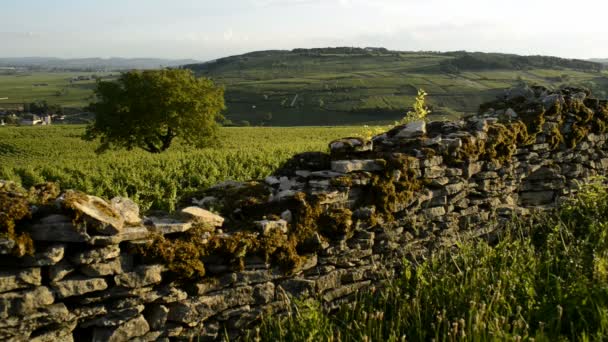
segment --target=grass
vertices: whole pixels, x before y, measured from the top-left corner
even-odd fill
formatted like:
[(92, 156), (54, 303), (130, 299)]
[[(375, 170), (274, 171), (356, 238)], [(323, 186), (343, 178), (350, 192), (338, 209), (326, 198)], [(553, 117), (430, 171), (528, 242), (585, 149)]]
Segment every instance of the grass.
[(94, 151), (97, 145), (80, 139), (84, 131), (84, 126), (73, 125), (31, 127), (0, 127), (0, 179), (13, 180), (27, 187), (45, 181), (58, 182), (62, 189), (72, 188), (107, 198), (119, 195), (130, 197), (140, 204), (143, 210), (154, 209), (173, 210), (183, 194), (201, 189), (227, 179), (240, 180), (260, 179), (265, 177), (296, 153), (308, 151), (326, 151), (328, 142), (335, 139), (363, 132), (367, 128), (359, 127), (346, 127), (250, 128), (246, 127), (222, 128), (216, 146), (200, 149), (185, 146), (179, 143), (163, 154), (152, 154), (142, 151), (112, 151), (97, 156)]
[(439, 251), (420, 263), (405, 261), (405, 270), (400, 278), (388, 280), (386, 286), (360, 295), (354, 303), (344, 306), (336, 312), (326, 313), (317, 301), (298, 302), (291, 314), (279, 319), (267, 317), (258, 329), (250, 334), (248, 339), (258, 341), (468, 341), (511, 340), (520, 341), (605, 340), (608, 336), (608, 189), (598, 180), (583, 186), (581, 193), (553, 213), (540, 215), (526, 221), (515, 219), (500, 235), (497, 242), (476, 241), (460, 242), (455, 248)]

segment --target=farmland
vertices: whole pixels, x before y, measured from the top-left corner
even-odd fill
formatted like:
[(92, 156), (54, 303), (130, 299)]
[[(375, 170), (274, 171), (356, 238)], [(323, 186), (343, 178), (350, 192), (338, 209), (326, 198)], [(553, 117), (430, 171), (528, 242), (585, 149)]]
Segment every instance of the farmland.
[(93, 75), (100, 77), (110, 77), (111, 73), (66, 72), (43, 72), (33, 71), (31, 72), (8, 72), (0, 73), (0, 98), (8, 98), (4, 100), (0, 100), (0, 108), (9, 108), (38, 100), (45, 100), (51, 104), (58, 104), (67, 107), (82, 107), (88, 104), (95, 83), (94, 79), (79, 80), (71, 82), (72, 78), (81, 76), (89, 78)]
[(74, 125), (40, 127), (0, 127), (0, 179), (13, 180), (28, 186), (45, 181), (56, 181), (63, 188), (72, 188), (108, 198), (118, 195), (128, 196), (140, 204), (143, 210), (154, 209), (173, 210), (181, 195), (203, 188), (224, 180), (247, 180), (265, 177), (294, 154), (306, 151), (326, 151), (329, 140), (354, 135), (368, 129), (361, 127), (318, 127), (274, 128), (244, 127), (222, 128), (216, 146), (200, 149), (184, 146), (178, 142), (164, 154), (151, 154), (140, 150), (128, 151), (112, 151), (99, 155), (94, 152), (97, 144), (80, 140), (85, 126)]
[(382, 50), (371, 52), (359, 49), (334, 48), (285, 51), (263, 51), (224, 58), (212, 62), (185, 66), (200, 75), (209, 77), (226, 87), (227, 117), (237, 124), (245, 121), (258, 125), (330, 125), (390, 122), (403, 116), (403, 111), (411, 105), (419, 87), (429, 93), (428, 101), (434, 112), (433, 118), (452, 118), (477, 111), (479, 104), (492, 99), (504, 90), (521, 82), (548, 86), (581, 85), (591, 88), (596, 96), (605, 97), (608, 89), (608, 74), (597, 64), (583, 61), (579, 62), (550, 57), (529, 57), (499, 54), (464, 53), (399, 52)]

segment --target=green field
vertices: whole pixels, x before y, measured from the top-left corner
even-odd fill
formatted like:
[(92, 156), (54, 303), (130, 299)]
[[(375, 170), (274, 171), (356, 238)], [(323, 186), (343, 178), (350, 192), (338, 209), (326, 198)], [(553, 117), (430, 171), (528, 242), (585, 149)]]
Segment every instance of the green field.
[(80, 76), (87, 76), (110, 77), (111, 73), (64, 72), (25, 72), (13, 73), (5, 72), (0, 74), (0, 98), (9, 98), (0, 101), (0, 108), (11, 108), (25, 103), (29, 103), (39, 100), (45, 100), (52, 104), (59, 104), (66, 107), (83, 107), (89, 103), (93, 88), (95, 84), (95, 80), (83, 80), (71, 82), (72, 78)]
[(128, 196), (138, 202), (144, 210), (151, 208), (173, 210), (181, 195), (204, 188), (224, 180), (246, 180), (264, 178), (294, 154), (307, 151), (326, 151), (329, 142), (334, 139), (354, 135), (367, 129), (360, 127), (238, 128), (221, 128), (217, 146), (203, 149), (197, 149), (177, 143), (163, 154), (152, 154), (140, 150), (128, 151), (112, 151), (99, 155), (94, 152), (97, 144), (79, 139), (84, 132), (84, 126), (74, 125), (30, 127), (0, 127), (0, 179), (13, 180), (28, 186), (45, 181), (56, 181), (63, 188), (72, 188), (108, 198), (118, 195)]
[[(452, 118), (476, 111), (481, 103), (491, 100), (505, 89), (522, 82), (547, 86), (580, 85), (590, 88), (597, 97), (608, 97), (608, 71), (597, 69), (585, 61), (580, 62), (550, 57), (528, 57), (498, 54), (435, 53), (382, 51), (378, 52), (344, 51), (340, 49), (315, 49), (287, 51), (264, 51), (224, 58), (209, 63), (188, 65), (196, 74), (209, 77), (226, 88), (225, 96), (227, 105), (225, 116), (236, 125), (284, 126), (374, 124), (392, 122), (402, 117), (411, 105), (419, 87), (429, 92), (428, 102), (434, 111), (433, 118)], [(0, 102), (0, 108), (41, 100), (69, 107), (82, 107), (90, 102), (94, 80), (70, 82), (73, 77), (92, 75), (87, 72), (24, 72), (4, 71), (0, 76), (0, 98), (9, 98)], [(111, 73), (94, 73), (101, 77), (110, 77)]]
[(446, 71), (445, 64), (459, 60), (456, 53), (380, 52), (335, 52), (333, 48), (295, 51), (263, 51), (225, 58), (213, 62), (187, 66), (197, 73), (211, 78), (226, 87), (227, 117), (236, 123), (245, 120), (253, 124), (276, 125), (332, 125), (379, 122), (390, 122), (401, 117), (412, 103), (419, 87), (429, 92), (428, 103), (433, 106), (434, 118), (451, 118), (476, 111), (481, 103), (491, 100), (505, 89), (522, 82), (552, 86), (575, 84), (590, 87), (599, 97), (606, 97), (608, 89), (608, 74), (595, 69), (589, 69), (559, 58), (527, 57), (497, 54), (479, 54), (474, 57), (482, 60), (458, 64), (461, 70)]

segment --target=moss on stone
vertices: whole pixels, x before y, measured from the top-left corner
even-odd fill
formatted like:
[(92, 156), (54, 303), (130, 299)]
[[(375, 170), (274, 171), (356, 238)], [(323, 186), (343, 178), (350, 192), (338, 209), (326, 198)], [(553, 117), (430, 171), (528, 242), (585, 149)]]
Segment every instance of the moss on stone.
[(26, 233), (22, 232), (18, 232), (16, 228), (17, 222), (31, 217), (30, 205), (27, 192), (13, 184), (5, 184), (0, 190), (0, 238), (8, 239), (15, 242), (12, 252), (13, 255), (20, 257), (27, 255), (32, 255), (34, 252), (34, 245), (30, 236)]

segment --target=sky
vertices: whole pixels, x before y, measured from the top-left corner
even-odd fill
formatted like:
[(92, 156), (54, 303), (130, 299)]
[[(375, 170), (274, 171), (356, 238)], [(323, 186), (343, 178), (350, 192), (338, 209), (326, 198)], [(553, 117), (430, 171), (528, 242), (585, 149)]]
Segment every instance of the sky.
[(40, 56), (69, 58), (92, 57), (147, 57), (207, 60), (259, 50), (339, 46), (380, 47), (405, 51), (450, 51), (459, 50), (513, 53), (527, 55), (549, 55), (570, 58), (608, 58), (608, 0), (588, 0), (578, 2), (567, 0), (286, 0), (0, 0), (0, 57)]

